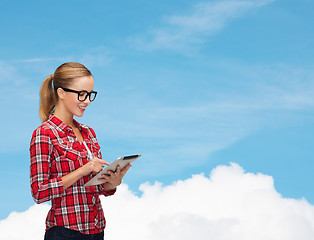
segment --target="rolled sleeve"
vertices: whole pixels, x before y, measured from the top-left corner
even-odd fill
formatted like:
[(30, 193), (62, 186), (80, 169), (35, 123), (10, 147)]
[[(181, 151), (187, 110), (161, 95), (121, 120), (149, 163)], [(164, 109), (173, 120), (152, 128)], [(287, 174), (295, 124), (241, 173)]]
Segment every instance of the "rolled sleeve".
[(104, 190), (104, 188), (103, 184), (98, 185), (96, 186), (98, 190), (99, 194), (106, 196), (110, 196), (114, 194), (115, 194), (116, 190), (116, 188), (112, 190), (108, 191)]
[(34, 131), (31, 142), (30, 147), (30, 158), (31, 162), (30, 167), (30, 180), (32, 197), (37, 204), (51, 200), (52, 198), (56, 198), (62, 196), (63, 190), (63, 183), (61, 177), (51, 178), (50, 168), (51, 166), (51, 157), (53, 153), (53, 146), (50, 140), (49, 134), (42, 128), (39, 128)]

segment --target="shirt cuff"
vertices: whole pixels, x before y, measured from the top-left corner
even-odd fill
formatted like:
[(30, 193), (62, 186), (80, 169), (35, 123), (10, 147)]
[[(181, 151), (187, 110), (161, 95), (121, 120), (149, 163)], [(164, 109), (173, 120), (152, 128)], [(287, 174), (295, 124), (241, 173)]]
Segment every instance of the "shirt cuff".
[(51, 194), (52, 198), (54, 198), (61, 197), (63, 193), (64, 189), (63, 186), (63, 182), (61, 177), (57, 177), (59, 178), (51, 179), (51, 180), (48, 185), (49, 185), (48, 188), (51, 189)]
[(116, 190), (116, 188), (112, 189), (114, 190), (105, 191), (104, 188), (103, 184), (99, 184), (101, 185), (97, 185), (99, 190), (103, 195), (108, 196), (115, 194)]

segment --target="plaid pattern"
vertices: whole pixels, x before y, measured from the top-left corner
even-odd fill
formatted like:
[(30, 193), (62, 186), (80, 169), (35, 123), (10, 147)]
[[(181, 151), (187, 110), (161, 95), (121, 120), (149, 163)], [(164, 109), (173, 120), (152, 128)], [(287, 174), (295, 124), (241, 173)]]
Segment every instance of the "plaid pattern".
[[(106, 224), (99, 196), (101, 194), (107, 196), (114, 194), (116, 190), (105, 192), (102, 185), (84, 187), (83, 185), (92, 178), (96, 174), (91, 174), (80, 179), (70, 187), (64, 190), (61, 177), (71, 172), (87, 163), (87, 151), (83, 143), (79, 142), (76, 138), (72, 128), (53, 115), (50, 115), (48, 120), (35, 130), (32, 136), (30, 147), (30, 176), (31, 192), (34, 200), (37, 204), (51, 200), (51, 207), (46, 220), (46, 230), (54, 226), (63, 226), (70, 229), (79, 231), (85, 234), (93, 234), (98, 233), (104, 230)], [(81, 131), (84, 140), (89, 148), (97, 158), (102, 158), (99, 146), (93, 129), (79, 123), (74, 120), (74, 122)]]

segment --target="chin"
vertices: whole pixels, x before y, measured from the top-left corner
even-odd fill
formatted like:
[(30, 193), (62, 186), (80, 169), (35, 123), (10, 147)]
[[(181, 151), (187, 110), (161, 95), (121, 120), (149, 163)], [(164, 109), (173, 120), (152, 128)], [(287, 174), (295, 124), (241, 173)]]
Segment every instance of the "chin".
[(81, 117), (85, 114), (83, 113), (75, 113), (73, 114), (77, 117)]

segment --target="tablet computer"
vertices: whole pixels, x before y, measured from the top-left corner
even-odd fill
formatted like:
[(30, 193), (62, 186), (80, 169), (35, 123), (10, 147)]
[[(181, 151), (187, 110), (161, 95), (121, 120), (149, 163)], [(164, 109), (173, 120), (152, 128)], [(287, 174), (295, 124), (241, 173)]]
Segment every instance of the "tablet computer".
[(131, 156), (127, 156), (121, 157), (117, 159), (108, 166), (95, 175), (95, 176), (84, 185), (85, 187), (102, 184), (105, 182), (97, 180), (100, 178), (102, 178), (103, 173), (104, 174), (108, 174), (108, 170), (115, 172), (117, 168), (119, 165), (121, 170), (129, 164), (131, 164), (142, 155), (129, 155)]

